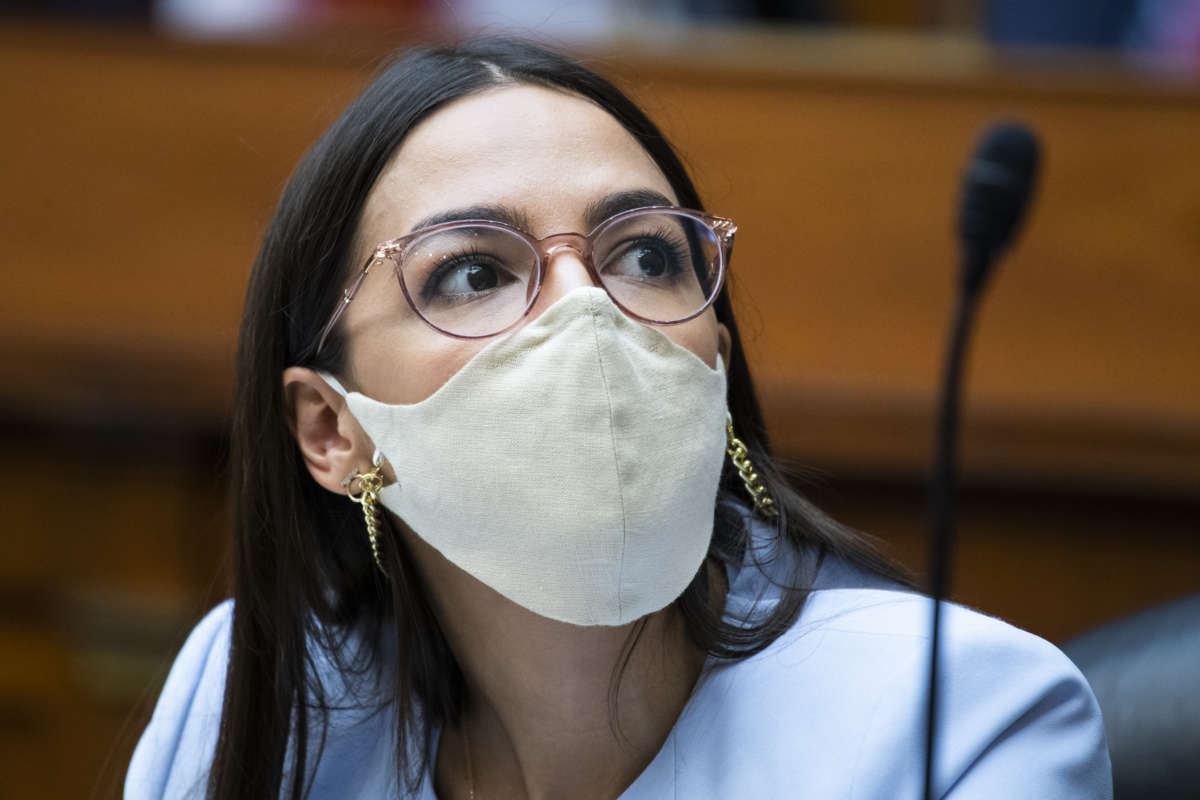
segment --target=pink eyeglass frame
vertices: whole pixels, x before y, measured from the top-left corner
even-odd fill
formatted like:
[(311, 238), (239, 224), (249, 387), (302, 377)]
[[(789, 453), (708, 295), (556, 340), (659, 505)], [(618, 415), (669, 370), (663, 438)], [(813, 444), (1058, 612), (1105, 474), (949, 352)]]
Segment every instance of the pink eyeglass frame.
[[(539, 239), (516, 227), (499, 221), (482, 219), (455, 220), (415, 230), (404, 236), (379, 244), (346, 290), (320, 334), (316, 354), (320, 353), (329, 335), (356, 294), (373, 266), (391, 260), (404, 297), (418, 317), (440, 333), (458, 339), (483, 339), (502, 334), (519, 324), (537, 300), (550, 260), (556, 252), (564, 248), (572, 250), (579, 256), (594, 284), (605, 289), (614, 303), (627, 315), (644, 323), (658, 325), (675, 325), (694, 319), (710, 307), (720, 293), (727, 273), (734, 237), (738, 227), (732, 220), (696, 210), (667, 206), (648, 206), (620, 212), (604, 220), (586, 235), (569, 232), (552, 234)], [(446, 330), (426, 318), (417, 307), (406, 286), (398, 258), (410, 242), (419, 237), (463, 226), (499, 229), (516, 235), (523, 240), (537, 257), (537, 267), (525, 309), (517, 319), (501, 330), (481, 335), (463, 335)], [(592, 246), (595, 238), (612, 226), (634, 217), (665, 212), (690, 218), (703, 224), (713, 232), (718, 244), (716, 276), (710, 296), (700, 308), (686, 317), (672, 321), (653, 320), (634, 313), (613, 296), (603, 282), (592, 261)]]

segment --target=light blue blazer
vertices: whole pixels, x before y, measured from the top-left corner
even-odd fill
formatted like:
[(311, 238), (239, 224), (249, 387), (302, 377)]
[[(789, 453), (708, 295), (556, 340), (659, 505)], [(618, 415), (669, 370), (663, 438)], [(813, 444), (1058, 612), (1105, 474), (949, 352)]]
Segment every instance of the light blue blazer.
[[(797, 623), (762, 653), (737, 663), (710, 662), (659, 754), (621, 796), (621, 800), (717, 798), (780, 798), (917, 800), (921, 797), (930, 601), (827, 557)], [(936, 759), (936, 795), (947, 800), (1111, 799), (1111, 773), (1099, 708), (1080, 671), (1053, 645), (996, 619), (952, 605), (943, 615), (942, 721)], [(193, 631), (174, 665), (127, 773), (125, 796), (130, 799), (200, 797), (214, 751), (222, 703), (233, 607), (230, 600), (214, 609)], [(429, 774), (415, 796), (398, 792), (394, 776), (394, 721), (386, 714), (339, 711), (331, 715), (328, 741), (316, 773), (312, 798), (436, 798)], [(742, 620), (771, 609), (780, 595), (767, 576), (785, 574), (789, 560), (765, 541), (761, 528), (742, 568), (732, 572), (726, 614)]]

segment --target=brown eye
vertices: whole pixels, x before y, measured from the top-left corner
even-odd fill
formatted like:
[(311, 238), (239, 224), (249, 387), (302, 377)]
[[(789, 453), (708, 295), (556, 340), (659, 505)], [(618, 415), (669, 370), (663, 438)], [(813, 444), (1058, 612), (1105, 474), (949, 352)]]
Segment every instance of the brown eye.
[(604, 265), (603, 272), (607, 275), (638, 280), (651, 280), (668, 278), (680, 272), (682, 259), (674, 245), (669, 241), (652, 237), (644, 237), (629, 242), (615, 251)]
[(494, 263), (492, 259), (479, 255), (469, 255), (446, 260), (437, 271), (429, 285), (429, 291), (422, 293), (435, 297), (463, 297), (491, 292), (513, 282), (515, 278), (502, 266)]
[(494, 267), (482, 265), (474, 264), (469, 266), (465, 270), (465, 280), (472, 290), (477, 291), (482, 291), (494, 288), (499, 285), (499, 280)]
[(636, 259), (640, 274), (650, 277), (656, 277), (661, 275), (667, 270), (668, 260), (660, 250), (648, 247), (641, 247), (637, 252)]

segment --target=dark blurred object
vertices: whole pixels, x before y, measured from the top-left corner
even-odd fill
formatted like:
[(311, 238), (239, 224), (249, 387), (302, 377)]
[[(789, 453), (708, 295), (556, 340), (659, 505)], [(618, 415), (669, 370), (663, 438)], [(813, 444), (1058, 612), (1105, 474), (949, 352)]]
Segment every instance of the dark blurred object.
[(1189, 596), (1104, 625), (1065, 644), (1063, 648), (1087, 677), (1101, 705), (1112, 760), (1115, 800), (1195, 800), (1200, 797), (1200, 595)]
[(829, 6), (837, 4), (829, 0), (686, 0), (682, 5), (686, 17), (699, 20), (744, 20), (753, 19), (786, 20), (802, 22), (826, 22), (834, 18)]
[(997, 43), (1015, 45), (1064, 46), (1099, 48), (1113, 48), (1123, 45), (1139, 5), (1138, 0), (989, 0), (984, 5), (983, 29), (988, 39)]
[(23, 17), (72, 18), (84, 20), (126, 22), (144, 22), (150, 19), (153, 0), (0, 0), (0, 14), (14, 15)]

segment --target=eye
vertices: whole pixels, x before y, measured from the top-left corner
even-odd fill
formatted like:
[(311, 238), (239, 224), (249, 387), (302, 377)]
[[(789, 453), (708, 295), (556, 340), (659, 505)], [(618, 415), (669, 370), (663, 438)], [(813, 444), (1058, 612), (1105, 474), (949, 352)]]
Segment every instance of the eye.
[(684, 259), (678, 246), (665, 238), (653, 236), (643, 236), (625, 243), (617, 247), (606, 261), (603, 270), (605, 274), (644, 280), (662, 279), (681, 272)]
[(500, 264), (486, 255), (465, 253), (445, 258), (423, 287), (421, 294), (427, 298), (466, 299), (473, 295), (485, 294), (514, 282), (516, 278)]
[(440, 288), (445, 293), (457, 294), (472, 291), (476, 292), (494, 288), (499, 285), (500, 279), (495, 268), (491, 265), (479, 264), (469, 264), (453, 272), (442, 280)]

